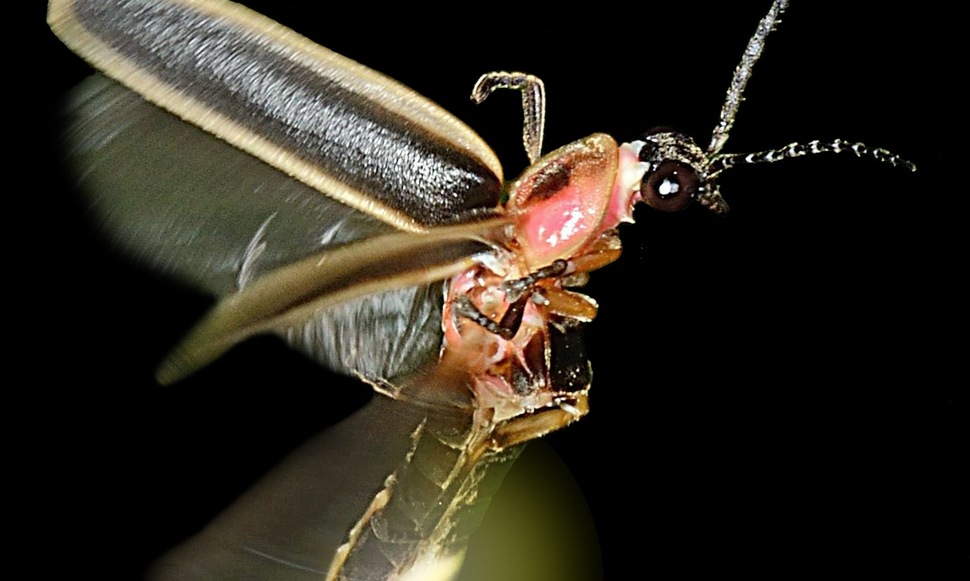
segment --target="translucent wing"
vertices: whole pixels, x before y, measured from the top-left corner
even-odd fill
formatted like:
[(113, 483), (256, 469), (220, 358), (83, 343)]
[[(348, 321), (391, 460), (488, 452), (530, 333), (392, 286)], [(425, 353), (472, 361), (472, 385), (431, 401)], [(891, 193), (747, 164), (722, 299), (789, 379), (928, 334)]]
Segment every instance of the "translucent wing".
[(326, 247), (398, 231), (375, 217), (354, 210), (317, 191), (205, 131), (162, 110), (130, 90), (98, 74), (76, 87), (67, 100), (64, 140), (68, 165), (76, 174), (79, 189), (90, 201), (98, 224), (116, 244), (147, 265), (196, 289), (218, 295), (236, 292), (242, 283)]
[[(397, 229), (420, 233), (440, 224), (472, 221), (493, 216), (501, 193), (501, 169), (493, 153), (474, 132), (444, 110), (400, 84), (324, 48), (239, 5), (225, 1), (146, 0), (52, 0), (47, 20), (65, 43), (107, 75), (180, 119), (156, 111), (115, 87), (93, 80), (74, 100), (68, 150), (84, 190), (94, 195), (106, 228), (131, 252), (169, 273), (220, 294), (242, 288), (265, 273), (326, 248)], [(432, 269), (411, 259), (428, 254), (423, 247), (399, 258), (397, 272), (384, 274), (395, 282), (346, 293), (337, 302), (361, 301), (344, 307), (333, 318), (304, 316), (258, 329), (287, 332), (293, 342), (338, 371), (386, 379), (423, 365), (437, 346), (437, 292), (420, 286), (449, 276), (458, 265), (483, 246), (443, 243)], [(183, 349), (173, 378), (207, 362), (218, 353), (194, 353), (187, 357)], [(353, 329), (356, 341), (331, 340), (345, 329)], [(247, 335), (237, 334), (222, 341), (223, 349)], [(381, 257), (361, 253), (361, 264)], [(332, 286), (326, 281), (316, 286), (329, 293)], [(235, 326), (253, 328), (248, 319)]]
[[(156, 563), (152, 578), (160, 580), (260, 579), (295, 580), (324, 578), (335, 550), (346, 540), (349, 525), (334, 527), (333, 523), (357, 523), (377, 496), (389, 488), (405, 499), (390, 506), (373, 526), (365, 526), (367, 538), (347, 577), (354, 579), (383, 579), (394, 566), (393, 560), (426, 540), (421, 533), (451, 504), (442, 474), (432, 467), (439, 463), (447, 465), (456, 452), (439, 445), (429, 445), (429, 440), (441, 434), (430, 434), (427, 410), (378, 397), (359, 412), (306, 444), (195, 537)], [(479, 488), (484, 497), (464, 507), (479, 513), (466, 521), (472, 526), (463, 533), (456, 532), (448, 543), (461, 545), (480, 519), (494, 486)], [(516, 453), (503, 455), (501, 469), (492, 469), (487, 476), (500, 480)], [(438, 418), (440, 427), (446, 425), (457, 433), (468, 418)]]
[[(68, 164), (75, 170), (80, 189), (91, 201), (98, 224), (116, 244), (147, 265), (186, 284), (218, 296), (234, 293), (282, 267), (325, 250), (343, 247), (346, 254), (349, 243), (400, 232), (396, 228), (318, 192), (206, 132), (162, 110), (115, 83), (97, 75), (76, 88), (68, 102), (65, 142)], [(440, 343), (441, 286), (416, 283), (385, 292), (371, 288), (365, 295), (347, 298), (328, 310), (315, 309), (287, 325), (260, 329), (285, 333), (292, 344), (336, 371), (374, 378), (389, 378), (410, 372), (435, 359)], [(438, 262), (454, 263), (486, 247), (479, 244), (463, 245), (442, 242)], [(399, 259), (391, 275), (404, 275), (423, 265)], [(359, 258), (361, 269), (382, 257), (348, 251)]]

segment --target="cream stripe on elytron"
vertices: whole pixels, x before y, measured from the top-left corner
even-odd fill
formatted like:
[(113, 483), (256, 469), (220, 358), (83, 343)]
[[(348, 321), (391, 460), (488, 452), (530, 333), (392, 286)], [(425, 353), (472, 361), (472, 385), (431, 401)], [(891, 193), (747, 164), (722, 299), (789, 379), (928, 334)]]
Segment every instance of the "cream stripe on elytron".
[[(275, 39), (281, 44), (292, 48), (294, 52), (291, 56), (303, 65), (324, 77), (335, 81), (350, 92), (360, 94), (380, 104), (384, 108), (413, 122), (431, 134), (436, 135), (451, 143), (490, 169), (502, 182), (504, 173), (497, 156), (482, 138), (454, 115), (405, 85), (349, 58), (329, 50), (291, 29), (261, 14), (236, 3), (223, 0), (166, 0), (172, 3), (195, 7), (200, 11), (234, 21), (255, 32)], [(344, 74), (335, 74), (336, 70)]]
[[(251, 154), (289, 175), (339, 201), (404, 231), (423, 232), (427, 229), (405, 213), (391, 208), (328, 174), (315, 164), (309, 163), (162, 81), (113, 49), (79, 22), (74, 13), (72, 0), (51, 0), (47, 22), (64, 42), (96, 68), (135, 91), (151, 102)], [(373, 99), (389, 110), (403, 116), (480, 160), (502, 180), (501, 166), (492, 150), (462, 122), (419, 94), (362, 65), (335, 53), (243, 6), (219, 0), (167, 0), (234, 21), (259, 34), (266, 35), (293, 49), (295, 58), (315, 72), (335, 81), (352, 92)], [(366, 82), (347, 83), (346, 78)]]

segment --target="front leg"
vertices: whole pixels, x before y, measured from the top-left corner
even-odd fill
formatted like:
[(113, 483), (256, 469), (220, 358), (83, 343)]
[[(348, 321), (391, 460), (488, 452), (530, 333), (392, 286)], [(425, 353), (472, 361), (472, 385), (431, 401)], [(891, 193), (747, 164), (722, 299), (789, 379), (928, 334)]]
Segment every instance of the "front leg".
[(524, 120), (523, 125), (523, 145), (532, 164), (541, 156), (541, 152), (544, 133), (545, 109), (545, 91), (543, 82), (538, 77), (520, 72), (490, 72), (481, 76), (474, 86), (471, 99), (478, 104), (482, 103), (491, 93), (498, 89), (511, 89), (521, 91)]

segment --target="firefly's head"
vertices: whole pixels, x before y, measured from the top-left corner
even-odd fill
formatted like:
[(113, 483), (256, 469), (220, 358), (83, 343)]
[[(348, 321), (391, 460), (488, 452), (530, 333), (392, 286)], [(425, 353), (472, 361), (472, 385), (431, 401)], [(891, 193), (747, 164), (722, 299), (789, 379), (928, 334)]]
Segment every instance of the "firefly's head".
[(762, 54), (767, 37), (788, 5), (788, 0), (776, 0), (751, 39), (735, 72), (720, 113), (720, 119), (712, 134), (710, 144), (703, 150), (691, 137), (665, 128), (655, 129), (638, 140), (621, 146), (621, 183), (627, 187), (633, 201), (641, 201), (658, 210), (670, 212), (685, 209), (692, 199), (719, 214), (727, 213), (729, 207), (718, 190), (716, 178), (722, 171), (739, 164), (773, 162), (810, 154), (847, 151), (915, 171), (914, 164), (884, 149), (870, 149), (862, 143), (836, 139), (826, 142), (815, 140), (804, 143), (792, 143), (779, 148), (752, 153), (720, 153), (729, 137), (746, 86), (755, 64)]

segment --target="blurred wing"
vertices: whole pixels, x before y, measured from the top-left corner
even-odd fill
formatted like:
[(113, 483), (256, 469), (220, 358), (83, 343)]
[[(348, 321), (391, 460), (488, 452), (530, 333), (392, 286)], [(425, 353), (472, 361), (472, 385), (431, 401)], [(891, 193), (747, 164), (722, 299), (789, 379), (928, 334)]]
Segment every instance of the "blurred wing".
[(411, 372), (436, 359), (440, 345), (442, 286), (434, 284), (469, 266), (469, 257), (489, 247), (477, 240), (494, 228), (491, 221), (436, 228), (423, 235), (407, 234), (316, 191), (204, 131), (177, 118), (106, 78), (95, 75), (77, 87), (67, 103), (65, 141), (67, 161), (92, 207), (98, 226), (119, 246), (154, 269), (203, 291), (231, 297), (208, 319), (216, 321), (183, 346), (160, 376), (168, 382), (183, 376), (254, 332), (282, 332), (290, 343), (335, 371), (384, 380)]
[[(338, 548), (347, 541), (352, 525), (357, 535), (344, 551), (340, 579), (388, 579), (408, 569), (430, 550), (436, 564), (413, 579), (450, 579), (458, 570), (471, 532), (478, 528), (491, 497), (520, 449), (506, 450), (469, 463), (464, 444), (470, 439), (470, 417), (465, 414), (446, 415), (376, 395), (365, 408), (308, 442), (213, 521), (204, 530), (163, 557), (154, 567), (151, 577), (154, 581), (240, 579), (266, 579), (288, 581), (324, 579)], [(441, 538), (432, 534), (442, 525), (449, 533)], [(440, 566), (439, 577), (429, 571)]]
[[(142, 97), (102, 78), (93, 78), (76, 90), (68, 109), (67, 156), (83, 191), (91, 197), (103, 229), (133, 255), (175, 278), (219, 295), (229, 294), (301, 260), (332, 264), (329, 249), (402, 230), (421, 233), (446, 223), (467, 223), (495, 216), (501, 190), (501, 170), (491, 150), (468, 128), (445, 111), (404, 86), (324, 48), (239, 5), (221, 1), (143, 0), (52, 0), (48, 18), (54, 31), (76, 52)], [(272, 304), (258, 305), (243, 317), (211, 326), (198, 336), (206, 343), (190, 341), (159, 375), (170, 381), (194, 370), (254, 331), (282, 331), (291, 343), (337, 371), (384, 379), (413, 371), (437, 355), (440, 339), (441, 286), (425, 287), (465, 267), (470, 256), (488, 247), (469, 239), (482, 237), (483, 231), (410, 244), (393, 237), (382, 244), (339, 250), (358, 263), (356, 286), (344, 272), (339, 283), (318, 267), (295, 305), (281, 305), (287, 296), (275, 293)], [(389, 248), (398, 249), (393, 269), (387, 268)], [(279, 276), (293, 281), (292, 268)]]
[(156, 107), (128, 89), (97, 74), (74, 88), (67, 101), (64, 137), (66, 160), (82, 192), (91, 203), (97, 225), (114, 243), (145, 264), (192, 287), (218, 296), (234, 292), (244, 283), (323, 248), (399, 231), (374, 217), (341, 204), (204, 131)]
[(174, 381), (208, 363), (234, 344), (256, 333), (268, 331), (285, 331), (314, 318), (317, 314), (348, 301), (393, 289), (403, 289), (452, 277), (471, 268), (475, 263), (474, 255), (487, 250), (486, 239), (499, 236), (507, 222), (502, 219), (436, 228), (422, 235), (402, 233), (380, 236), (313, 255), (272, 272), (225, 299), (191, 332), (160, 369), (158, 376), (162, 384)]

